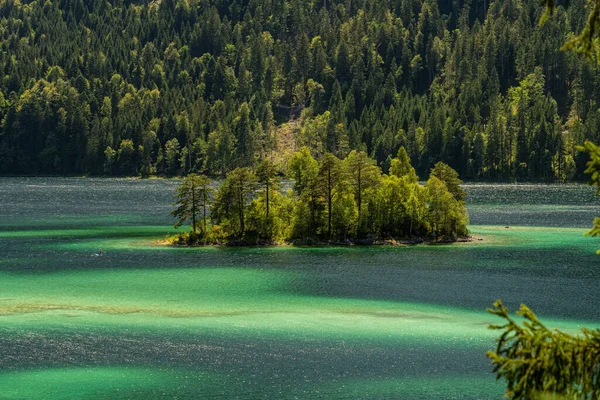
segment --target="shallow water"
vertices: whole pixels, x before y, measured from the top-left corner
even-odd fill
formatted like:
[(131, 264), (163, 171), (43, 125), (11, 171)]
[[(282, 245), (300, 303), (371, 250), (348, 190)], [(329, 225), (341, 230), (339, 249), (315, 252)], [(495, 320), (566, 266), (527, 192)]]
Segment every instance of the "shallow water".
[[(171, 249), (152, 244), (174, 230), (169, 212), (176, 181), (154, 180), (51, 178), (0, 178), (0, 388), (1, 398), (264, 398), (501, 399), (503, 382), (496, 382), (484, 353), (494, 346), (495, 332), (485, 329), (494, 319), (483, 311), (500, 297), (513, 309), (524, 301), (552, 326), (574, 331), (580, 326), (600, 326), (599, 260), (594, 253), (600, 241), (582, 236), (600, 209), (592, 189), (584, 185), (466, 185), (473, 233), (477, 241), (447, 246), (322, 248)], [(93, 256), (101, 246), (105, 256)]]

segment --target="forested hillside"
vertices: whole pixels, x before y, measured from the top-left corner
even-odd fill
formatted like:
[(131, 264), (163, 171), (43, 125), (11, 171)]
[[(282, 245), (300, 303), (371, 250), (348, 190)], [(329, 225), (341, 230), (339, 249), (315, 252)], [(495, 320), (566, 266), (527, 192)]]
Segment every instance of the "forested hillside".
[(573, 148), (585, 140), (600, 141), (600, 67), (559, 48), (584, 26), (587, 14), (582, 0), (574, 0), (566, 11), (560, 6), (542, 28), (538, 24), (543, 10), (538, 0), (310, 0), (167, 0), (146, 2), (92, 0), (0, 1), (0, 174), (83, 173), (117, 175), (183, 174), (195, 171), (215, 175), (271, 157), (283, 167), (286, 155), (306, 145), (318, 160), (326, 151), (344, 159), (352, 149), (365, 150), (386, 173), (400, 146), (404, 146), (421, 177), (440, 159), (456, 169), (464, 179), (521, 179), (567, 180), (581, 177), (587, 157)]

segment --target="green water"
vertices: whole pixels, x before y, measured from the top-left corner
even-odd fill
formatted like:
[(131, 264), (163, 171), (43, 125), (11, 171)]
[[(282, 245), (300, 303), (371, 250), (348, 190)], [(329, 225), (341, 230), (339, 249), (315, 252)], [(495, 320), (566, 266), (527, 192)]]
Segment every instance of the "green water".
[[(316, 248), (214, 248), (172, 249), (155, 243), (173, 230), (168, 213), (175, 182), (118, 179), (0, 178), (0, 399), (296, 398), (501, 399), (503, 382), (496, 382), (484, 353), (494, 346), (495, 333), (485, 328), (494, 319), (483, 311), (500, 297), (513, 309), (525, 301), (550, 325), (569, 331), (600, 325), (598, 240), (582, 236), (595, 214), (600, 216), (600, 207), (590, 188), (580, 185), (467, 185), (474, 242), (447, 246)], [(94, 256), (101, 246), (105, 256)]]

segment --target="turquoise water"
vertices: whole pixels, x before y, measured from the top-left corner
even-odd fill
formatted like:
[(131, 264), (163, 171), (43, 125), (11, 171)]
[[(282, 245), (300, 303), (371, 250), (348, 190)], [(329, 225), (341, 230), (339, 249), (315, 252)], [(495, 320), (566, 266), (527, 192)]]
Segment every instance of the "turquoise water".
[[(172, 249), (155, 243), (173, 230), (169, 213), (176, 181), (158, 180), (49, 178), (0, 178), (0, 387), (0, 398), (102, 399), (125, 398), (262, 398), (501, 399), (503, 382), (496, 382), (484, 353), (493, 347), (496, 333), (485, 328), (494, 318), (483, 311), (500, 297), (513, 309), (525, 301), (550, 325), (574, 332), (581, 326), (600, 326), (599, 259), (594, 253), (600, 241), (583, 235), (600, 208), (591, 188), (583, 185), (467, 185), (474, 242), (445, 246), (318, 248), (214, 248)], [(105, 256), (93, 256), (102, 246)]]

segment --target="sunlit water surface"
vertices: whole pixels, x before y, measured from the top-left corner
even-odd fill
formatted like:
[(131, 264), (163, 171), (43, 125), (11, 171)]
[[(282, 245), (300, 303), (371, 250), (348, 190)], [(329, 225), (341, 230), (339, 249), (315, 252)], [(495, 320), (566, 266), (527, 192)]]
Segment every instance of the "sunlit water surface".
[[(318, 248), (215, 248), (173, 249), (153, 244), (173, 230), (169, 213), (176, 181), (156, 180), (49, 178), (0, 178), (0, 399), (264, 398), (501, 399), (505, 386), (495, 380), (484, 351), (493, 348), (496, 333), (485, 328), (495, 319), (484, 312), (499, 297), (514, 309), (524, 301), (552, 326), (575, 332), (579, 326), (600, 327), (599, 258), (594, 253), (600, 241), (582, 236), (600, 210), (592, 189), (584, 185), (466, 185), (474, 242), (447, 246)], [(101, 246), (104, 257), (93, 256)]]

